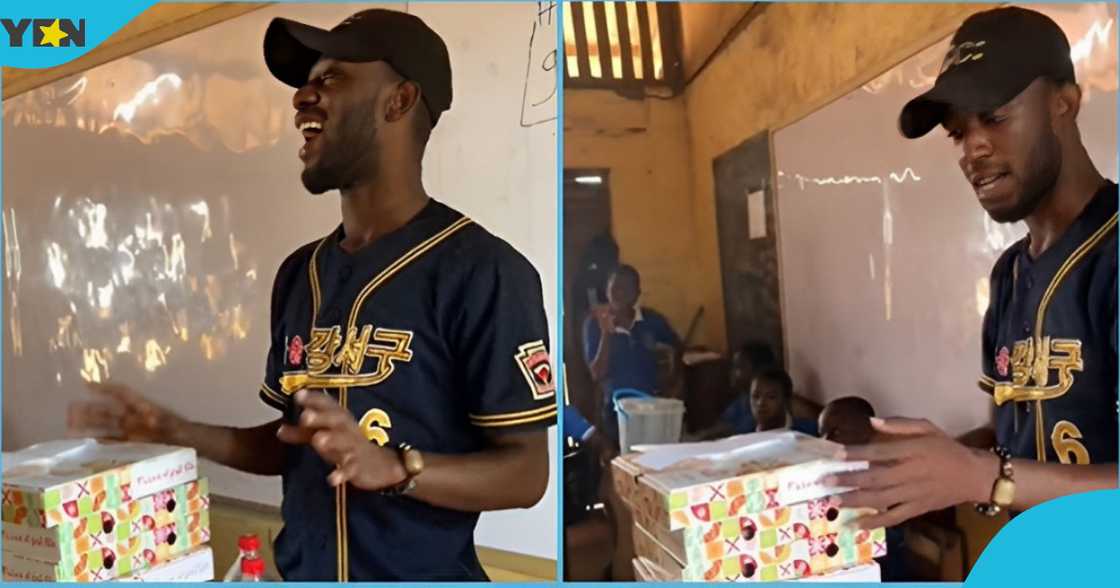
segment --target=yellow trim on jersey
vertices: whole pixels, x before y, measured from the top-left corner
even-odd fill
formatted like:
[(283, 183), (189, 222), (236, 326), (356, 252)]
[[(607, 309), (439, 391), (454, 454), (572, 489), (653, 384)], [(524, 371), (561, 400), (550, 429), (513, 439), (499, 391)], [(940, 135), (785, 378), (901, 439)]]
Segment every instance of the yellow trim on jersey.
[(549, 419), (557, 416), (557, 410), (555, 406), (551, 406), (547, 412), (534, 416), (510, 420), (492, 421), (479, 421), (472, 419), (472, 424), (479, 427), (490, 428), (506, 427), (537, 422)]
[(473, 223), (468, 217), (463, 217), (438, 233), (404, 254), (384, 270), (375, 276), (363, 289), (358, 296), (352, 308), (348, 322), (348, 330), (356, 327), (357, 316), (366, 298), (379, 286), (417, 258), (459, 230)]
[(530, 410), (508, 413), (499, 413), (488, 415), (478, 415), (472, 414), (468, 415), (471, 420), (480, 421), (508, 420), (510, 419), (529, 416), (556, 409), (555, 403)]
[[(346, 518), (348, 513), (346, 501), (347, 497), (346, 487), (346, 483), (340, 485), (336, 488), (337, 498), (336, 502), (339, 522), (338, 531), (338, 541), (341, 548), (338, 553), (339, 555), (338, 561), (339, 569), (338, 577), (340, 582), (348, 582), (348, 526)], [(339, 400), (342, 407), (348, 409), (347, 388), (342, 388), (339, 392)]]
[(1075, 250), (1066, 260), (1058, 270), (1041, 299), (1036, 319), (1035, 338), (1040, 339), (1047, 307), (1053, 295), (1070, 270), (1094, 247), (1105, 237), (1110, 230), (1117, 226), (1117, 214), (1115, 214), (1110, 219)]
[(321, 294), (318, 276), (317, 263), (317, 258), (320, 250), (329, 238), (329, 236), (321, 239), (312, 254), (309, 265), (309, 276), (312, 294), (312, 327), (313, 329), (321, 302)]
[[(997, 405), (1010, 401), (1034, 401), (1036, 432), (1036, 459), (1040, 462), (1046, 462), (1046, 446), (1045, 442), (1043, 401), (1060, 397), (1067, 393), (1073, 382), (1066, 386), (1017, 386), (1009, 382), (999, 382), (992, 380), (993, 398)], [(1075, 265), (1081, 261), (1117, 224), (1118, 215), (1114, 213), (1109, 219), (1070, 254), (1056, 272), (1040, 301), (1036, 316), (1035, 329), (1032, 336), (1034, 349), (1042, 351), (1044, 344), (1043, 330), (1046, 311), (1051, 300), (1058, 288)], [(1045, 340), (1046, 350), (1050, 348), (1048, 336)], [(986, 384), (983, 376), (980, 385)]]
[[(347, 332), (356, 328), (357, 316), (365, 300), (375, 290), (409, 264), (458, 231), (472, 223), (471, 219), (463, 217), (407, 252), (379, 273), (363, 288), (352, 307), (347, 327)], [(336, 509), (338, 560), (338, 581), (348, 582), (348, 534), (346, 496), (346, 483), (338, 487), (336, 497)], [(341, 374), (341, 386), (339, 390), (339, 400), (342, 407), (347, 408), (347, 387), (360, 386), (364, 378), (371, 379), (371, 374)], [(313, 376), (305, 375), (308, 380), (315, 377), (333, 378), (337, 376)], [(344, 363), (342, 367), (343, 372), (350, 369), (350, 364)]]

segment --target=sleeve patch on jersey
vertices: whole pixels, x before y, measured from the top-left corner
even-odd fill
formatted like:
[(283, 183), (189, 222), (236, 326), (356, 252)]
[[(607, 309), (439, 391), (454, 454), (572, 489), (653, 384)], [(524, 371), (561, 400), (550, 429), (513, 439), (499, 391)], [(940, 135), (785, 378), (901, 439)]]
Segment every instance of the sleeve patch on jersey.
[(542, 339), (519, 346), (515, 359), (527, 382), (534, 399), (539, 400), (553, 397), (555, 393), (555, 384), (549, 354)]

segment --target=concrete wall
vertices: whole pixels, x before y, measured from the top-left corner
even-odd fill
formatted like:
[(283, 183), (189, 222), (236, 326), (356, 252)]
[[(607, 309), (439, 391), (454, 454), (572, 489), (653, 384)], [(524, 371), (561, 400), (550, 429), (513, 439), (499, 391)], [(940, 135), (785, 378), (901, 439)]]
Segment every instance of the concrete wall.
[(693, 176), (693, 213), (696, 220), (696, 279), (693, 283), (705, 307), (711, 309), (706, 325), (715, 341), (724, 342), (723, 307), (716, 228), (712, 160), (759, 131), (780, 128), (852, 90), (949, 32), (971, 13), (991, 5), (963, 4), (773, 4), (762, 7), (757, 16), (715, 57), (686, 90), (684, 98), (690, 135)]
[[(852, 90), (950, 32), (970, 14), (991, 4), (773, 4), (757, 7), (748, 25), (737, 31), (678, 99), (626, 99), (607, 91), (565, 90), (565, 167), (610, 167), (614, 229), (627, 260), (635, 264), (646, 278), (647, 302), (667, 313), (676, 328), (684, 330), (695, 309), (702, 305), (706, 312), (696, 342), (725, 351), (726, 341), (716, 225), (712, 160), (760, 130), (781, 128)], [(743, 14), (724, 7), (683, 7), (685, 53), (694, 57), (684, 61), (692, 71)], [(701, 39), (705, 26), (720, 39)]]
[(685, 80), (692, 79), (707, 58), (714, 53), (727, 35), (754, 5), (749, 2), (722, 2), (718, 3), (698, 2), (681, 3), (682, 55)]
[(690, 192), (693, 180), (683, 99), (627, 99), (608, 91), (565, 91), (565, 168), (609, 168), (612, 215), (612, 231), (619, 244), (623, 261), (635, 266), (642, 275), (643, 303), (662, 312), (682, 336), (699, 304), (700, 295), (688, 286), (695, 277), (693, 270), (695, 266), (693, 202)]

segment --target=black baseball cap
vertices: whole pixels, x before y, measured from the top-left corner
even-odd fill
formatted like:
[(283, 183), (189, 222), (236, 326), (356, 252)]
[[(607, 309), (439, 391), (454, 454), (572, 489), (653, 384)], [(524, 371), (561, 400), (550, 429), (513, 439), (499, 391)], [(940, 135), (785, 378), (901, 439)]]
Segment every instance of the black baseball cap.
[(991, 111), (1009, 102), (1038, 78), (1045, 77), (1061, 82), (1076, 82), (1068, 40), (1058, 25), (1050, 18), (1038, 12), (1018, 7), (1003, 7), (974, 14), (965, 20), (952, 38), (951, 44), (933, 88), (908, 102), (900, 113), (899, 124), (902, 134), (910, 139), (921, 137), (943, 122), (949, 107), (971, 113)]
[(442, 113), (450, 108), (452, 99), (451, 67), (447, 48), (441, 37), (416, 16), (404, 12), (382, 9), (370, 9), (352, 15), (329, 31), (285, 18), (274, 18), (266, 31), (264, 42), (265, 61), (271, 73), (282, 82), (298, 89), (307, 83), (310, 71), (319, 58), (326, 57), (348, 62), (384, 61), (405, 78), (418, 84), (434, 127)]

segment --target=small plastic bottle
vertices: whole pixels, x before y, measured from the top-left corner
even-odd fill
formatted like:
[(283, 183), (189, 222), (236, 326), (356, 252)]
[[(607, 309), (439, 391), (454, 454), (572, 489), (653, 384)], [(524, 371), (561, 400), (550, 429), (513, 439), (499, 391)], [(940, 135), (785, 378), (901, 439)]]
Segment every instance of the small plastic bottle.
[(245, 582), (263, 582), (265, 568), (264, 561), (258, 557), (247, 557), (241, 560), (241, 576), (240, 581)]
[(238, 582), (242, 575), (242, 562), (248, 559), (260, 559), (260, 538), (255, 534), (246, 534), (239, 537), (238, 542), (239, 554), (223, 578), (223, 582)]

